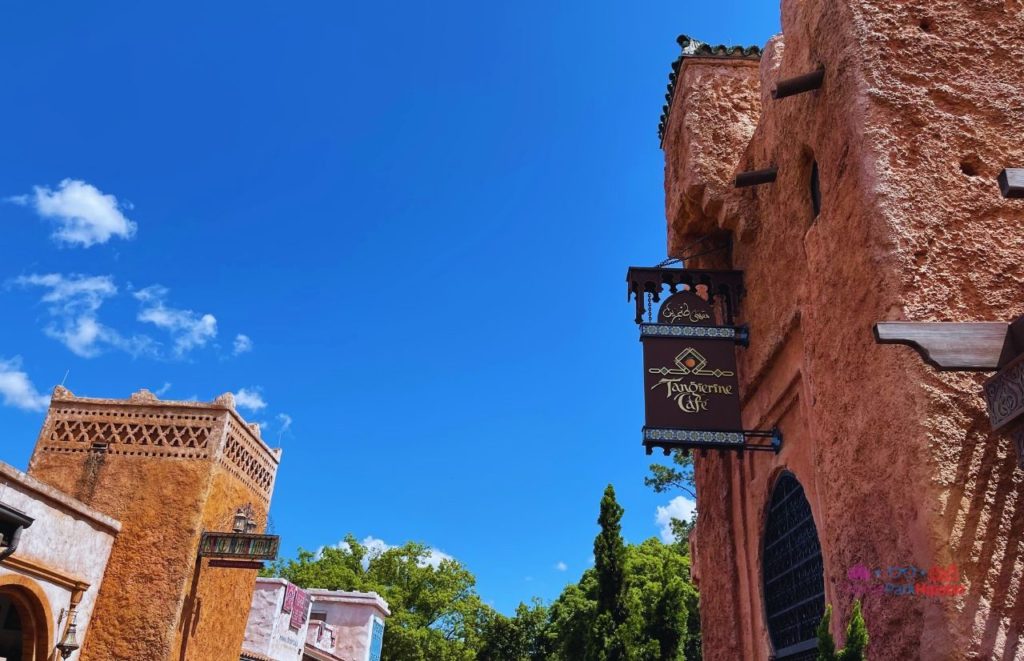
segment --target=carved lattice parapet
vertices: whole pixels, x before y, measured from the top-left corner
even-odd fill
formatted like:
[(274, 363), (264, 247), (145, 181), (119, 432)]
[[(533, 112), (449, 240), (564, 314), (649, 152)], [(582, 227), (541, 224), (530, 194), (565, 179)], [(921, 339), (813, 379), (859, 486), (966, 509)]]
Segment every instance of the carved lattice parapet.
[(84, 452), (92, 450), (102, 450), (111, 454), (146, 456), (167, 456), (185, 458), (208, 458), (210, 442), (219, 416), (211, 414), (153, 411), (131, 407), (116, 408), (68, 405), (55, 402), (50, 411), (49, 422), (40, 449), (61, 452)]
[(245, 483), (262, 498), (269, 501), (276, 473), (276, 460), (267, 449), (265, 445), (256, 438), (251, 430), (240, 425), (233, 419), (228, 419), (223, 451), (220, 456), (220, 463), (239, 479)]
[(220, 397), (212, 403), (162, 401), (142, 390), (127, 400), (77, 398), (64, 388), (58, 387), (54, 393), (47, 421), (37, 447), (37, 453), (99, 453), (144, 458), (162, 457), (179, 459), (216, 461), (266, 503), (270, 500), (279, 458), (259, 437), (258, 426), (245, 423), (234, 410), (231, 395)]

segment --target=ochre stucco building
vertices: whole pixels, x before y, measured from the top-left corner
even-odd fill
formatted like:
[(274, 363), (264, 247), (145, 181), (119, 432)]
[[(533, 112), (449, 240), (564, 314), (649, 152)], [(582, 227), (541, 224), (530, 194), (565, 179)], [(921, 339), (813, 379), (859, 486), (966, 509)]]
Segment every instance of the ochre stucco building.
[(264, 530), (280, 456), (261, 440), (258, 425), (248, 425), (237, 413), (230, 393), (210, 403), (161, 401), (144, 390), (125, 400), (79, 398), (60, 386), (55, 392), (29, 467), (29, 476), (63, 491), (93, 509), (120, 523), (80, 656), (83, 661), (137, 660), (172, 661), (236, 661), (240, 656), (257, 570), (217, 567), (198, 555), (202, 532), (231, 531), (234, 517), (241, 507), (250, 512), (257, 530)]
[[(980, 387), (987, 374), (938, 372), (908, 348), (876, 344), (871, 329), (876, 321), (1009, 321), (1024, 313), (1024, 201), (1003, 199), (995, 179), (1002, 168), (1024, 166), (1024, 2), (1014, 0), (783, 0), (781, 33), (761, 49), (713, 48), (681, 37), (684, 54), (674, 65), (663, 129), (669, 255), (680, 258), (703, 250), (692, 242), (711, 236), (731, 247), (687, 261), (687, 267), (743, 270), (746, 289), (738, 320), (750, 326), (750, 347), (737, 350), (745, 429), (781, 428), (785, 438), (781, 454), (710, 452), (695, 460), (699, 515), (694, 535), (694, 574), (699, 583), (705, 659), (814, 658), (807, 635), (824, 602), (834, 605), (833, 632), (839, 641), (854, 598), (860, 595), (870, 636), (871, 659), (1024, 659), (1023, 473), (1008, 439), (991, 432)], [(776, 82), (820, 69), (826, 71), (821, 89), (782, 99), (771, 98)], [(935, 597), (874, 588), (908, 582), (914, 571), (960, 589)], [(736, 189), (736, 173), (777, 167), (775, 183)]]

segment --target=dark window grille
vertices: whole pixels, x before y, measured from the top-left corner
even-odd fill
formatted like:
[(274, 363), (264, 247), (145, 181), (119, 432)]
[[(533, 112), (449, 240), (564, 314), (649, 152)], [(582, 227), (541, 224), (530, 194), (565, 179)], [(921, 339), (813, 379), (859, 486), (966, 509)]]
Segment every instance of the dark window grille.
[(816, 659), (816, 630), (824, 611), (825, 604), (822, 553), (810, 507), (802, 487), (792, 474), (786, 473), (780, 477), (772, 493), (765, 528), (763, 562), (764, 594), (768, 628), (777, 661), (800, 661)]

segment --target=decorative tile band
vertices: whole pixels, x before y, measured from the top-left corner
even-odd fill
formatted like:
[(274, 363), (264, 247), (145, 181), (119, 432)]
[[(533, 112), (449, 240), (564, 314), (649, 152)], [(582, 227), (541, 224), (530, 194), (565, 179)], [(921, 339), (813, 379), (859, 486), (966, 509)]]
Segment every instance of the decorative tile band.
[(729, 445), (743, 445), (745, 441), (745, 434), (741, 432), (709, 431), (700, 431), (671, 429), (643, 428), (644, 441), (660, 441), (683, 442), (706, 444)]
[(736, 328), (728, 326), (715, 326), (713, 327), (665, 324), (641, 324), (641, 337), (697, 337), (701, 338), (735, 340), (737, 336)]

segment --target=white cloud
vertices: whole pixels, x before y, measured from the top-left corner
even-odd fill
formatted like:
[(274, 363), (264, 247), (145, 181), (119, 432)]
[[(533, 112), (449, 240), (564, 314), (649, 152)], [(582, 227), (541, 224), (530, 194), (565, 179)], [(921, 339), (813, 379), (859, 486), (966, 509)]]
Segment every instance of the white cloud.
[[(368, 565), (370, 557), (375, 557), (390, 549), (395, 548), (395, 546), (371, 535), (366, 537), (360, 542), (367, 550), (367, 556), (363, 562), (364, 566)], [(454, 560), (454, 557), (435, 548), (429, 547), (425, 558), (420, 561), (419, 566), (438, 568), (443, 561), (450, 560)], [(348, 544), (344, 539), (334, 546), (346, 551), (350, 551)], [(323, 549), (318, 550), (317, 555), (319, 556)]]
[(689, 522), (692, 518), (697, 506), (695, 502), (683, 496), (677, 496), (671, 500), (667, 506), (657, 506), (655, 521), (660, 528), (660, 535), (662, 540), (666, 543), (673, 543), (675, 540), (671, 527), (671, 520), (676, 519)]
[(165, 382), (162, 387), (154, 391), (154, 394), (159, 397), (161, 397), (169, 391), (172, 386), (171, 382)]
[(234, 356), (251, 351), (253, 348), (253, 342), (246, 334), (237, 334), (234, 340), (233, 351)]
[(234, 395), (236, 406), (255, 412), (260, 410), (266, 408), (267, 404), (260, 393), (258, 388), (251, 389), (247, 388), (240, 388)]
[(120, 204), (114, 195), (103, 193), (94, 186), (81, 180), (63, 179), (55, 190), (42, 186), (35, 186), (33, 194), (10, 197), (8, 201), (25, 206), (30, 206), (43, 218), (54, 220), (57, 226), (52, 237), (59, 242), (87, 247), (105, 243), (115, 236), (126, 239), (130, 238), (136, 233), (137, 225), (122, 213), (122, 209), (130, 209), (130, 205)]
[(568, 568), (567, 564), (564, 561), (560, 561), (556, 563), (555, 568), (558, 571), (565, 572)]
[(49, 403), (50, 397), (39, 393), (25, 372), (21, 370), (21, 358), (17, 356), (10, 360), (0, 359), (0, 394), (5, 405), (28, 411), (42, 411), (46, 409)]
[(139, 321), (153, 324), (169, 333), (174, 342), (174, 355), (180, 358), (195, 348), (204, 346), (217, 335), (217, 325), (216, 318), (210, 314), (199, 315), (191, 310), (172, 308), (168, 307), (163, 303), (169, 290), (159, 285), (154, 285), (135, 292), (134, 296), (142, 305), (137, 317)]
[(289, 431), (292, 424), (293, 420), (291, 416), (285, 413), (279, 413), (276, 417), (280, 425), (280, 433), (285, 433)]
[(104, 301), (117, 295), (118, 290), (111, 276), (89, 276), (77, 274), (64, 275), (55, 273), (29, 275), (16, 278), (13, 283), (25, 287), (39, 287), (47, 289), (40, 301), (48, 304), (50, 313), (54, 321), (44, 329), (47, 335), (61, 342), (76, 355), (89, 358), (100, 354), (104, 346), (120, 349), (134, 355), (153, 353), (156, 348), (152, 339), (142, 335), (126, 337), (98, 321), (98, 312)]

